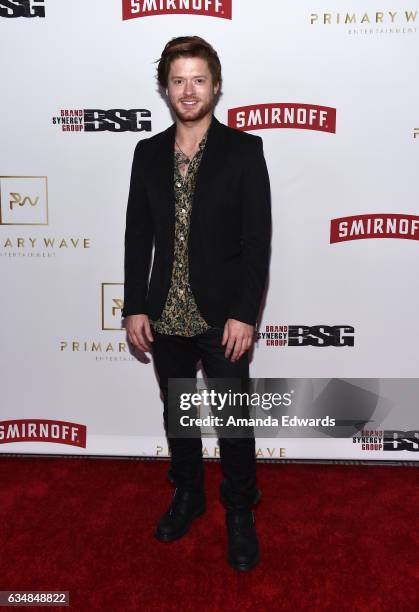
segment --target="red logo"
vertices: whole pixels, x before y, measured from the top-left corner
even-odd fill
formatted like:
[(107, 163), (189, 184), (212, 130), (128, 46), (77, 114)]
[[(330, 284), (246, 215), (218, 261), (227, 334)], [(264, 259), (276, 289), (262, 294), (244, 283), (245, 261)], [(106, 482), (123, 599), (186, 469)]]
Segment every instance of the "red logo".
[(222, 18), (227, 19), (232, 19), (232, 0), (122, 0), (122, 16), (123, 20), (133, 19), (133, 18), (167, 14), (189, 14), (202, 15)]
[(405, 215), (394, 213), (387, 213), (383, 214), (368, 214), (344, 217), (331, 220), (330, 235), (330, 243), (334, 243), (360, 239), (375, 238), (399, 238), (404, 239), (419, 240), (419, 216), (413, 215)]
[(335, 133), (336, 127), (336, 109), (329, 107), (309, 104), (289, 103), (267, 103), (233, 108), (228, 110), (228, 126), (244, 131), (261, 129), (282, 128), (305, 129)]
[(86, 426), (75, 423), (55, 420), (43, 419), (20, 419), (18, 420), (0, 421), (0, 444), (16, 442), (48, 442), (71, 445), (86, 449)]

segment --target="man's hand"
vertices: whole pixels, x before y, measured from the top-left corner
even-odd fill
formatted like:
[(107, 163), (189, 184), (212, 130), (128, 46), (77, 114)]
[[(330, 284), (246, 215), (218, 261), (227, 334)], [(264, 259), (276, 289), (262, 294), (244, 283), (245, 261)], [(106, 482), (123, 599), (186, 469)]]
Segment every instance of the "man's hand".
[(150, 352), (150, 346), (149, 342), (153, 342), (154, 340), (151, 329), (148, 316), (145, 314), (134, 314), (126, 317), (127, 322), (126, 327), (129, 341), (137, 348), (144, 352)]
[(231, 362), (237, 361), (251, 346), (254, 339), (254, 326), (242, 322), (234, 319), (228, 319), (225, 324), (222, 341), (222, 345), (227, 344), (225, 355), (228, 359), (233, 349), (231, 357)]

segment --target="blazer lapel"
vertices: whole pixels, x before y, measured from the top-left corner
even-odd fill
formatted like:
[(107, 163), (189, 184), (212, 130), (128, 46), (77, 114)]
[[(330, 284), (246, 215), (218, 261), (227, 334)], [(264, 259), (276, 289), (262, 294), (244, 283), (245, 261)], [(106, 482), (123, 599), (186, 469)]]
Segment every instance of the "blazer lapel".
[(211, 183), (214, 183), (218, 169), (223, 166), (225, 150), (224, 145), (225, 134), (223, 129), (223, 125), (213, 115), (209, 129), (206, 143), (198, 170), (196, 180), (194, 196), (194, 203), (193, 208), (199, 208), (205, 198), (206, 194)]
[(153, 162), (151, 166), (153, 173), (153, 180), (158, 188), (159, 198), (162, 206), (167, 207), (168, 217), (169, 235), (174, 239), (175, 213), (174, 176), (174, 153), (176, 124), (174, 123), (161, 134), (160, 142), (156, 148)]
[(209, 129), (207, 139), (197, 173), (192, 207), (191, 224), (195, 219), (200, 217), (200, 209), (204, 206), (207, 199), (214, 196), (214, 190), (210, 187), (215, 183), (218, 171), (222, 168), (225, 161), (226, 145), (224, 126), (213, 116)]

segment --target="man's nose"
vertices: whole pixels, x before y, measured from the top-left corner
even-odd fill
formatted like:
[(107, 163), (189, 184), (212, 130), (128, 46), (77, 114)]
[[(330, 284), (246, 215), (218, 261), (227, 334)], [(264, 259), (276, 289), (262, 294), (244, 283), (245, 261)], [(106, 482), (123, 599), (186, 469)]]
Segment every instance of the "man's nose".
[(194, 93), (194, 88), (193, 81), (185, 80), (184, 93), (184, 95), (189, 96), (193, 95)]

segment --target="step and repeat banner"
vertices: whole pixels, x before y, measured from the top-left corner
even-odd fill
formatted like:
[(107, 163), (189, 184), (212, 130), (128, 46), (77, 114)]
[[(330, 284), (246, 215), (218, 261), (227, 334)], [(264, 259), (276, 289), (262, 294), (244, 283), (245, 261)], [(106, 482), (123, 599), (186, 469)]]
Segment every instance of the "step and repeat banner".
[[(419, 6), (416, 1), (380, 3), (370, 0), (325, 1), (231, 0), (0, 0), (1, 87), (0, 216), (0, 261), (2, 286), (0, 453), (18, 453), (167, 456), (160, 395), (152, 360), (131, 350), (122, 324), (125, 215), (132, 158), (136, 143), (167, 128), (174, 120), (156, 81), (156, 62), (169, 38), (198, 34), (215, 46), (223, 66), (223, 88), (214, 113), (221, 123), (262, 136), (271, 182), (273, 222), (272, 253), (268, 288), (252, 357), (251, 372), (268, 392), (272, 388), (310, 398), (302, 412), (290, 402), (283, 413), (290, 417), (330, 415), (338, 425), (311, 433), (299, 419), (292, 434), (257, 438), (258, 458), (283, 458), (404, 460), (419, 459), (418, 375), (419, 213), (416, 189), (419, 164)], [(217, 438), (210, 429), (204, 433), (204, 456), (218, 457)]]

